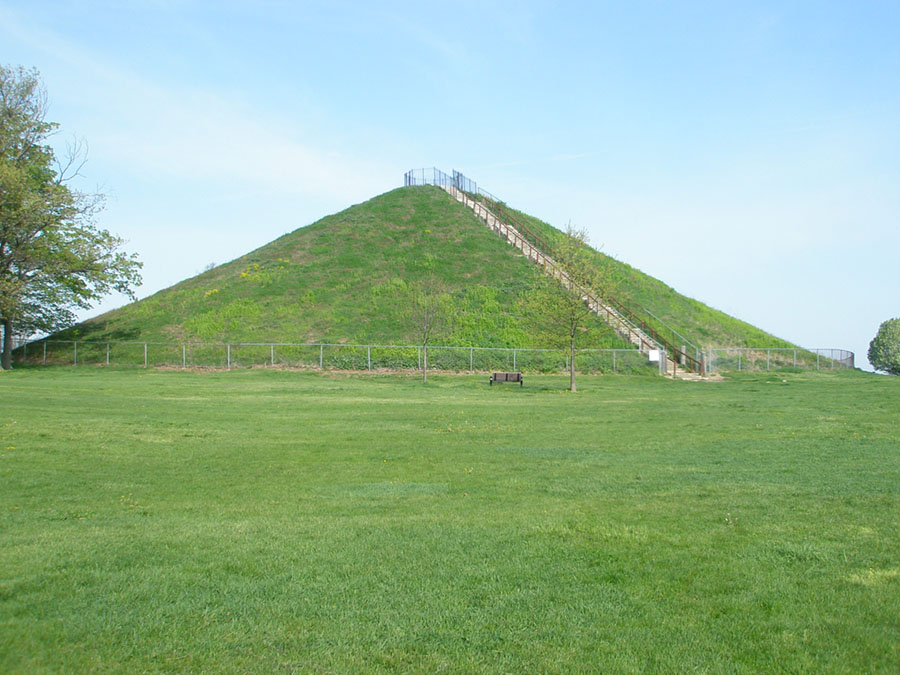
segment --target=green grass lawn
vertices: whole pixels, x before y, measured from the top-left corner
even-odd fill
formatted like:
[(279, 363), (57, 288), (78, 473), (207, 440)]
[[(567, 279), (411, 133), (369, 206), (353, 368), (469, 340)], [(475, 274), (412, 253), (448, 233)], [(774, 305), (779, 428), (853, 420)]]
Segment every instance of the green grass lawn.
[(166, 671), (347, 672), (370, 671), (532, 672), (761, 671), (897, 672), (900, 662), (900, 379), (853, 373), (753, 375), (715, 383), (674, 382), (656, 378), (581, 377), (579, 394), (567, 394), (565, 377), (526, 377), (526, 386), (487, 386), (487, 376), (436, 376), (424, 387), (415, 376), (340, 376), (257, 370), (204, 373), (82, 368), (23, 369), (0, 375), (0, 671)]

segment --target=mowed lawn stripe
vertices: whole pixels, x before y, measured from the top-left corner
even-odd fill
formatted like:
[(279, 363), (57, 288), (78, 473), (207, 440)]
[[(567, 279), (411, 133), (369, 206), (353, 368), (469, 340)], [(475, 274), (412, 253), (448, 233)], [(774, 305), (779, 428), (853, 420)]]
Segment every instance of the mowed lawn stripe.
[(654, 378), (582, 377), (579, 394), (566, 393), (564, 377), (531, 377), (526, 387), (487, 388), (484, 376), (437, 376), (425, 387), (414, 376), (348, 376), (259, 370), (208, 373), (80, 368), (5, 372), (0, 379), (0, 666), (4, 671), (63, 670), (428, 671), (763, 670), (895, 671), (900, 665), (900, 546), (897, 531), (900, 496), (900, 403), (896, 379), (853, 373), (747, 375), (716, 383), (673, 382)]

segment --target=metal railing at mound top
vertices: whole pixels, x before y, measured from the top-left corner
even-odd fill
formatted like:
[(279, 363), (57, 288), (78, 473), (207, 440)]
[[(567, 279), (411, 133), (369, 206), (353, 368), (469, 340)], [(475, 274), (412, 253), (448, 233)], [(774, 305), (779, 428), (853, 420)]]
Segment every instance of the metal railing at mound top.
[[(535, 233), (500, 200), (489, 192), (478, 187), (477, 183), (454, 169), (452, 174), (448, 174), (435, 167), (409, 170), (404, 176), (404, 186), (434, 185), (440, 187), (452, 187), (467, 193), (482, 203), (500, 220), (522, 234), (528, 243), (547, 257), (554, 258), (552, 247), (541, 237)], [(617, 299), (599, 289), (591, 289), (582, 284), (590, 301), (598, 305), (608, 304), (632, 324), (658, 343), (674, 361), (691, 371), (703, 374), (705, 369), (702, 358), (690, 355), (655, 327)], [(682, 345), (686, 342), (697, 351), (696, 347), (684, 339)], [(649, 310), (643, 310), (652, 316)], [(649, 345), (651, 349), (658, 345)], [(599, 294), (590, 292), (597, 290)]]

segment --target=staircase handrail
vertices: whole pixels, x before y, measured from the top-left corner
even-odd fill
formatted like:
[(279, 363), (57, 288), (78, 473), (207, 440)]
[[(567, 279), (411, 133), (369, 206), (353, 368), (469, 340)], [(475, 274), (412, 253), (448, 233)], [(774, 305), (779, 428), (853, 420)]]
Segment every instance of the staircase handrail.
[(645, 307), (641, 307), (641, 309), (663, 326), (670, 331), (681, 340), (684, 346), (688, 346), (693, 348), (698, 355), (702, 350), (679, 332), (670, 326), (662, 319), (654, 314), (648, 309)]
[[(681, 365), (686, 365), (690, 371), (703, 373), (703, 363), (672, 343), (650, 324), (638, 316), (622, 303), (607, 294), (596, 294), (591, 292), (590, 288), (578, 280), (569, 280), (578, 285), (579, 289), (597, 305), (609, 304), (635, 326), (655, 340), (660, 345), (651, 345), (642, 339), (642, 347), (656, 348), (661, 345), (673, 358), (680, 357)], [(498, 218), (524, 235), (530, 244), (549, 257), (555, 259), (552, 247), (514, 216), (508, 208), (501, 202), (492, 200), (494, 204), (485, 204)]]
[[(632, 326), (626, 326), (630, 337), (632, 327), (640, 330), (636, 334), (641, 337), (641, 349), (656, 349), (663, 348), (669, 351), (676, 349), (667, 341), (663, 340), (660, 335), (645, 323), (639, 319), (623, 305), (610, 298), (606, 300), (591, 290), (591, 286), (571, 277), (566, 271), (557, 267), (558, 273), (564, 276), (569, 283), (577, 287), (578, 291), (587, 298), (588, 302), (594, 304), (596, 312), (602, 307), (607, 317)], [(548, 243), (520, 221), (502, 202), (495, 201), (491, 204), (483, 203), (498, 219), (524, 236), (527, 242), (551, 260), (555, 260), (552, 247)], [(659, 344), (648, 343), (639, 332), (647, 334)], [(613, 304), (615, 309), (621, 316), (609, 311), (608, 304)]]
[[(554, 259), (553, 250), (548, 243), (520, 221), (503, 202), (485, 190), (478, 187), (476, 182), (469, 179), (460, 172), (455, 170), (452, 176), (434, 167), (417, 170), (422, 172), (422, 183), (445, 187), (452, 187), (466, 194), (492, 212), (495, 217), (506, 225), (513, 228), (526, 238), (528, 243), (550, 259)], [(572, 278), (562, 270), (558, 270), (572, 284), (577, 285), (579, 291), (598, 307), (603, 307), (608, 317), (629, 323), (656, 341), (657, 345), (650, 344), (641, 336), (642, 348), (658, 349), (661, 345), (672, 359), (677, 359), (690, 370), (704, 374), (703, 362), (691, 356), (661, 335), (654, 327), (612, 296), (594, 293), (584, 283)], [(407, 172), (404, 177), (404, 186), (419, 185), (415, 169)], [(424, 174), (429, 169), (433, 174), (430, 182)], [(621, 316), (616, 317), (609, 309), (609, 305)]]

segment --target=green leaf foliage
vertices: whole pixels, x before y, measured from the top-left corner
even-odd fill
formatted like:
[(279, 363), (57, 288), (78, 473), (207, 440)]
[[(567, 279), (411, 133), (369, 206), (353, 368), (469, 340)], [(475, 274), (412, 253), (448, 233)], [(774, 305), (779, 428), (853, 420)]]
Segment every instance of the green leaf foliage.
[(870, 343), (868, 354), (869, 361), (874, 369), (894, 375), (900, 375), (900, 318), (893, 318), (882, 323), (875, 337)]
[(127, 293), (140, 282), (139, 263), (134, 257), (120, 251), (122, 240), (97, 226), (93, 219), (103, 206), (103, 196), (83, 194), (69, 187), (67, 182), (76, 175), (85, 157), (77, 143), (61, 161), (45, 142), (57, 125), (45, 121), (46, 97), (37, 72), (0, 66), (0, 238), (0, 319), (4, 327), (3, 368), (10, 368), (11, 333), (28, 334), (38, 331), (57, 330), (74, 322), (74, 310), (88, 308), (93, 301), (113, 290)]

